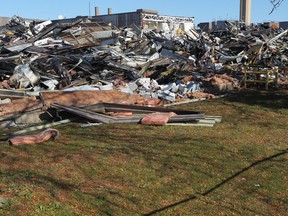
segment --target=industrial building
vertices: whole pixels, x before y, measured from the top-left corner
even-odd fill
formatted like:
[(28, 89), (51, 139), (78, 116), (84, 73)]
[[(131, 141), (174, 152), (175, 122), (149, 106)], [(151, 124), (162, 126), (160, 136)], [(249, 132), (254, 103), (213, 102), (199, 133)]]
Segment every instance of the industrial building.
[(194, 24), (194, 17), (169, 16), (159, 15), (157, 10), (138, 9), (134, 12), (118, 13), (112, 15), (112, 9), (108, 7), (108, 13), (105, 15), (100, 15), (98, 6), (95, 9), (95, 15), (92, 19), (97, 22), (103, 22), (110, 23), (118, 27), (123, 27), (128, 26), (132, 24), (135, 24), (143, 29), (161, 29), (169, 27), (170, 24), (176, 25), (185, 31), (195, 27)]
[(128, 27), (133, 24), (143, 30), (156, 30), (165, 32), (169, 32), (170, 35), (176, 35), (187, 31), (192, 28), (193, 29), (195, 28), (194, 17), (169, 16), (163, 15), (159, 15), (157, 10), (138, 9), (134, 12), (129, 12), (112, 14), (112, 9), (108, 8), (107, 14), (103, 15), (100, 15), (99, 8), (95, 6), (95, 16), (78, 16), (75, 18), (63, 19), (59, 20), (55, 20), (52, 22), (65, 23), (69, 23), (81, 19), (86, 21), (88, 20), (91, 22), (104, 23), (121, 28), (122, 27)]
[[(197, 25), (198, 28), (202, 31), (209, 32), (207, 31), (216, 30), (225, 30), (227, 27), (225, 23), (226, 23), (226, 21), (234, 23), (239, 24), (239, 21), (235, 20), (221, 20), (217, 21), (207, 22), (202, 22)], [(288, 21), (284, 21), (278, 22), (271, 21), (269, 22), (257, 23), (253, 25), (262, 26), (265, 28), (278, 29), (280, 29), (279, 28), (284, 30), (288, 29)]]
[(9, 22), (10, 18), (8, 17), (0, 17), (0, 26), (4, 26), (5, 25)]
[(205, 31), (206, 32), (212, 30), (225, 30), (227, 28), (226, 23), (226, 21), (233, 22), (238, 24), (240, 22), (233, 20), (217, 20), (219, 21), (206, 22), (202, 22), (197, 25), (197, 26), (201, 31)]

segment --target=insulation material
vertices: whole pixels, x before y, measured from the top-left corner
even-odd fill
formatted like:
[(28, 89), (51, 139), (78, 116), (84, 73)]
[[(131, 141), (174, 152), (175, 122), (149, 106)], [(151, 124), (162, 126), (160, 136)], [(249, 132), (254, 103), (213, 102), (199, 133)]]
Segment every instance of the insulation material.
[(41, 97), (45, 103), (45, 105), (49, 107), (52, 103), (56, 103), (68, 106), (72, 106), (81, 107), (87, 106), (101, 102), (118, 103), (134, 104), (137, 100), (141, 98), (141, 97), (137, 95), (133, 96), (128, 96), (130, 95), (114, 90), (109, 90), (105, 91), (80, 91), (58, 92), (43, 92), (41, 93)]
[(27, 111), (39, 109), (43, 107), (43, 106), (40, 100), (36, 99), (36, 97), (29, 97), (31, 98), (27, 98), (12, 100), (11, 102), (3, 104), (0, 104), (0, 116), (4, 116), (6, 115), (19, 113)]
[(56, 140), (59, 136), (59, 131), (55, 129), (48, 129), (46, 130), (36, 134), (28, 135), (16, 136), (9, 139), (9, 143), (12, 145), (16, 145), (14, 146), (29, 144), (27, 145), (41, 143), (46, 141), (51, 140), (49, 139)]
[(176, 115), (176, 113), (172, 112), (167, 113), (157, 112), (155, 113), (153, 113), (145, 115), (141, 120), (141, 124), (148, 125), (157, 125), (162, 126), (166, 124), (169, 120), (171, 117)]

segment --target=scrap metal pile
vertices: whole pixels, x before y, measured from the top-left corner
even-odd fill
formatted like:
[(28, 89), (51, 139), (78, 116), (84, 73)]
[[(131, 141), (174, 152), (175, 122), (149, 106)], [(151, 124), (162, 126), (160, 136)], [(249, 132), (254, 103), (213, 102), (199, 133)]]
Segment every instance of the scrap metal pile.
[(8, 25), (2, 28), (0, 35), (0, 69), (1, 89), (14, 90), (19, 89), (36, 92), (46, 90), (59, 90), (98, 89), (103, 90), (116, 88), (127, 93), (136, 93), (154, 98), (159, 98), (171, 101), (181, 98), (193, 98), (196, 91), (218, 94), (220, 92), (241, 87), (242, 67), (245, 63), (272, 66), (277, 66), (284, 71), (287, 63), (287, 32), (280, 29), (274, 30), (269, 28), (257, 27), (246, 29), (237, 27), (234, 23), (227, 23), (227, 30), (208, 33), (204, 32), (200, 33), (192, 29), (186, 32), (180, 32), (178, 36), (172, 36), (167, 32), (152, 30), (144, 32), (136, 26), (118, 29), (103, 23), (98, 23), (79, 20), (72, 22), (64, 23), (48, 21), (37, 23), (36, 21), (28, 22), (18, 17), (13, 17)]
[[(269, 67), (278, 67), (280, 71), (280, 79), (286, 79), (285, 72), (287, 61), (287, 30), (265, 28), (261, 26), (245, 28), (227, 21), (227, 29), (222, 31), (202, 32), (191, 29), (185, 32), (180, 30), (176, 36), (169, 31), (159, 30), (149, 30), (144, 31), (135, 25), (120, 29), (104, 23), (97, 23), (92, 20), (74, 19), (70, 21), (28, 21), (14, 15), (8, 25), (0, 27), (0, 103), (7, 103), (5, 107), (1, 105), (1, 116), (40, 108), (45, 102), (30, 97), (29, 102), (13, 103), (8, 98), (15, 97), (38, 96), (46, 92), (50, 92), (114, 90), (131, 95), (140, 95), (144, 98), (150, 98), (156, 106), (160, 100), (166, 102), (197, 98), (211, 98), (224, 92), (241, 88), (243, 83), (243, 71), (247, 65), (263, 65)], [(78, 97), (78, 101), (84, 100), (85, 95), (83, 92), (83, 97)], [(115, 102), (115, 100), (106, 101), (104, 97), (103, 102)], [(147, 105), (147, 101), (141, 104)], [(20, 105), (15, 107), (15, 103)], [(12, 106), (15, 110), (11, 111)]]

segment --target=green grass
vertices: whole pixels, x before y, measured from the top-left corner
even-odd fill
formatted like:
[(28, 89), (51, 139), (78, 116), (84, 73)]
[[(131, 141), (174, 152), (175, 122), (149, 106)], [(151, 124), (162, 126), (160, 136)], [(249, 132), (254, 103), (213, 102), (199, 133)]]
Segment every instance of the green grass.
[(61, 134), (59, 140), (33, 145), (13, 147), (6, 142), (0, 143), (0, 196), (8, 198), (9, 202), (0, 209), (0, 214), (7, 215), (141, 215), (155, 212), (159, 215), (285, 215), (288, 210), (288, 162), (287, 149), (288, 95), (286, 91), (268, 93), (250, 91), (233, 94), (225, 98), (188, 104), (176, 107), (180, 109), (198, 110), (209, 115), (222, 115), (223, 120), (212, 128), (170, 126), (158, 127), (138, 125), (104, 125), (82, 129), (77, 122), (57, 127)]

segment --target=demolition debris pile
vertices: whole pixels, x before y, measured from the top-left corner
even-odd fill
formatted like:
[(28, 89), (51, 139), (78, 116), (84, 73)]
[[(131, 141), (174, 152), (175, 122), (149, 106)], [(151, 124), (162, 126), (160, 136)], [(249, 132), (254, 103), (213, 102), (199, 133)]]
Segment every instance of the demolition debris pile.
[(118, 29), (103, 23), (98, 23), (80, 20), (68, 23), (54, 21), (36, 22), (28, 22), (15, 15), (8, 25), (2, 28), (0, 38), (1, 38), (0, 63), (1, 89), (13, 90), (20, 89), (30, 92), (37, 92), (47, 90), (96, 90), (119, 89), (120, 91), (132, 94), (137, 93), (145, 96), (173, 101), (180, 98), (193, 98), (193, 92), (198, 91), (217, 94), (221, 92), (241, 87), (243, 76), (243, 66), (249, 64), (264, 65), (268, 67), (277, 67), (284, 71), (287, 63), (287, 32), (280, 29), (274, 30), (269, 28), (257, 27), (246, 29), (237, 27), (234, 23), (227, 23), (227, 31), (204, 32), (200, 33), (192, 29), (186, 32), (181, 32), (177, 35), (172, 35), (168, 32), (153, 30), (144, 32), (135, 25), (122, 29)]
[[(252, 65), (262, 65), (264, 72), (268, 68), (279, 68), (279, 83), (285, 86), (286, 80), (285, 70), (287, 63), (287, 30), (273, 29), (264, 26), (242, 27), (228, 21), (226, 30), (207, 32), (201, 32), (191, 29), (185, 32), (180, 30), (175, 34), (168, 30), (143, 30), (135, 25), (120, 29), (104, 23), (97, 23), (90, 20), (76, 19), (70, 22), (64, 20), (52, 21), (28, 21), (14, 15), (8, 25), (0, 27), (0, 89), (1, 105), (1, 116), (15, 114), (26, 111), (40, 109), (45, 101), (32, 97), (54, 92), (63, 93), (71, 91), (76, 92), (107, 90), (116, 90), (124, 94), (142, 96), (129, 104), (135, 104), (142, 100), (142, 105), (158, 105), (161, 101), (165, 103), (194, 98), (212, 98), (230, 90), (243, 88), (244, 71)], [(101, 102), (119, 103), (119, 99), (109, 100), (104, 97)], [(77, 98), (79, 103), (86, 100), (86, 92)], [(19, 98), (28, 97), (20, 102), (9, 100), (13, 97)], [(20, 105), (15, 107), (15, 103)]]

